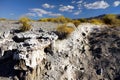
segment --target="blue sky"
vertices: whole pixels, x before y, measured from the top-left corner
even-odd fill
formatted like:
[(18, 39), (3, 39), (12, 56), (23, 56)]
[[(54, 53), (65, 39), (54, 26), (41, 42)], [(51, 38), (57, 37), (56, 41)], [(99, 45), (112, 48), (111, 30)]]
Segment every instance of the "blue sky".
[(103, 14), (107, 14), (111, 13), (116, 14), (120, 14), (120, 0), (0, 0), (0, 17), (3, 18), (13, 19), (17, 19), (21, 17), (27, 16), (33, 19), (38, 19), (48, 17), (53, 17), (62, 16), (62, 15), (66, 17), (73, 18), (84, 18), (91, 17)]

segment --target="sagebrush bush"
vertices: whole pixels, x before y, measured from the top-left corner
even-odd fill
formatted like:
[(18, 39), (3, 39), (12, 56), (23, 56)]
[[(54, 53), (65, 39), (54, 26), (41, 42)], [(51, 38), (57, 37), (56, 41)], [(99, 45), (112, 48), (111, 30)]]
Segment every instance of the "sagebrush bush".
[(103, 24), (102, 20), (98, 19), (92, 19), (88, 21), (90, 22), (90, 23), (98, 25)]
[(31, 21), (29, 18), (25, 17), (21, 18), (19, 21), (22, 25), (20, 28), (20, 30), (24, 32), (25, 31), (27, 31), (31, 29), (33, 27), (30, 25), (30, 21)]

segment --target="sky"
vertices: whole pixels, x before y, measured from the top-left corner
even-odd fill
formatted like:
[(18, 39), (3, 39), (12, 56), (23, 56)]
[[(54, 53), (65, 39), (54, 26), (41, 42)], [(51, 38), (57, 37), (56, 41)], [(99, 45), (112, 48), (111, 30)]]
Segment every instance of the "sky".
[(19, 19), (21, 17), (26, 17), (26, 16), (31, 18), (34, 19), (46, 18), (53, 17), (63, 16), (68, 17), (73, 19), (80, 18), (85, 18), (92, 17), (104, 14), (120, 14), (120, 0), (0, 0), (0, 18), (15, 19)]

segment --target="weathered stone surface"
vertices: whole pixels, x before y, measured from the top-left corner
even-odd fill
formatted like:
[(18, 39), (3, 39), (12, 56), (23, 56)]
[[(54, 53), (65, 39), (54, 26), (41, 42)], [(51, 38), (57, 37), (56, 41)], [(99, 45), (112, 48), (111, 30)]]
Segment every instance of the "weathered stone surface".
[[(82, 24), (78, 26), (80, 27), (75, 28), (75, 30), (67, 39), (59, 40), (57, 35), (53, 32), (48, 32), (41, 29), (39, 30), (34, 30), (26, 32), (14, 33), (10, 33), (8, 37), (0, 38), (0, 77), (9, 77), (5, 80), (9, 79), (18, 80), (119, 80), (120, 78), (120, 28), (118, 27), (114, 28), (110, 28), (106, 26), (101, 25), (83, 24)], [(2, 78), (0, 78), (0, 80), (2, 80)]]
[(6, 38), (10, 35), (10, 31), (6, 31), (3, 33), (3, 37)]

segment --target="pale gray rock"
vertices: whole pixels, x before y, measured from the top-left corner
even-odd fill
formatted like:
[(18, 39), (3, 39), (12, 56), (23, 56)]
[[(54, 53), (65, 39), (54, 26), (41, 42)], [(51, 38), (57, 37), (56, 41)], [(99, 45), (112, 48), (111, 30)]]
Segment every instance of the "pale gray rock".
[[(2, 79), (7, 80), (7, 79), (26, 80), (119, 80), (120, 78), (120, 31), (120, 27), (111, 28), (104, 25), (95, 25), (87, 23), (79, 25), (78, 27), (74, 27), (75, 31), (69, 35), (66, 39), (60, 40), (59, 40), (57, 35), (52, 31), (51, 30), (45, 31), (39, 28), (40, 26), (44, 26), (44, 28), (50, 26), (56, 25), (57, 24), (49, 23), (42, 23), (34, 22), (36, 23), (31, 23), (34, 27), (38, 25), (38, 28), (34, 28), (33, 30), (25, 32), (19, 32), (15, 33), (14, 31), (7, 36), (7, 34), (6, 33), (6, 37), (0, 38), (0, 80)], [(8, 22), (1, 22), (0, 26), (5, 24), (15, 26), (19, 26), (19, 24), (15, 24), (12, 22), (7, 23)], [(71, 23), (67, 25), (73, 27), (74, 25)], [(14, 30), (12, 26), (11, 30)], [(1, 32), (0, 36), (3, 35)], [(8, 78), (3, 78), (3, 77), (7, 77)]]
[(6, 31), (3, 33), (3, 37), (6, 38), (10, 35), (10, 31)]
[(67, 23), (66, 26), (75, 28), (76, 26), (72, 23)]

